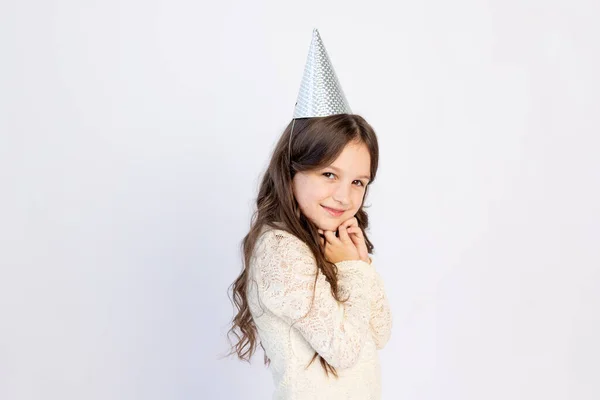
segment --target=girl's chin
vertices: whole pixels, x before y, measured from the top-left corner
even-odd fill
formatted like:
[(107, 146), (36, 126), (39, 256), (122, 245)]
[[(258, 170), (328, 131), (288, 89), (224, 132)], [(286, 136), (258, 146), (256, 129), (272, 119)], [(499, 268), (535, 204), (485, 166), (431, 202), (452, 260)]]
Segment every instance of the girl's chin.
[(318, 227), (318, 228), (322, 230), (335, 231), (338, 229), (339, 226), (340, 225), (334, 222), (328, 221), (326, 222), (318, 222), (314, 224)]
[(339, 218), (309, 218), (313, 224), (317, 226), (319, 230), (320, 229), (323, 230), (336, 231), (343, 221), (341, 217)]
[(324, 230), (329, 230), (333, 231), (338, 229), (339, 224), (336, 225), (336, 223), (332, 221), (325, 221), (317, 219), (311, 218), (308, 219), (319, 229)]

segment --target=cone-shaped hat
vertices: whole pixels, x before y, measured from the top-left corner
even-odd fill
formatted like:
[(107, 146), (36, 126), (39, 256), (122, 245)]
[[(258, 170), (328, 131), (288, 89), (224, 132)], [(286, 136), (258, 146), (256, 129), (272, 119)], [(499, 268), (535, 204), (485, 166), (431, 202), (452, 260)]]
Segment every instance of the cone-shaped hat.
[(332, 66), (324, 45), (317, 29), (314, 29), (311, 43), (297, 100), (295, 107), (293, 118), (298, 118), (319, 117), (345, 113), (352, 114), (351, 110)]

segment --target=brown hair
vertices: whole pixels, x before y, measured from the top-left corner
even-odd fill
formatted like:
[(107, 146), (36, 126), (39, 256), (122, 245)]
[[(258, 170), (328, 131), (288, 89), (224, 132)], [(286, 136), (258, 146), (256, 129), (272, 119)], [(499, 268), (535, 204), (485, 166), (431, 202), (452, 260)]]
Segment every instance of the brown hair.
[[(248, 280), (248, 269), (252, 253), (263, 226), (286, 230), (306, 243), (313, 253), (318, 267), (330, 284), (333, 297), (340, 302), (337, 291), (337, 270), (334, 264), (326, 260), (324, 250), (320, 243), (316, 226), (302, 214), (292, 192), (292, 180), (296, 172), (313, 170), (330, 165), (341, 153), (346, 145), (351, 142), (360, 142), (365, 144), (369, 150), (371, 161), (370, 171), (371, 179), (365, 193), (361, 206), (355, 216), (360, 227), (365, 231), (368, 226), (368, 216), (363, 207), (369, 185), (375, 178), (378, 166), (379, 154), (377, 137), (372, 127), (360, 115), (346, 114), (339, 114), (325, 117), (305, 118), (292, 120), (284, 131), (274, 150), (268, 167), (261, 182), (256, 203), (256, 210), (252, 216), (250, 230), (242, 241), (243, 263), (242, 272), (229, 288), (233, 295), (233, 302), (238, 310), (227, 336), (234, 335), (237, 341), (228, 355), (235, 354), (242, 360), (249, 361), (257, 346), (257, 330), (251, 315), (246, 296)], [(318, 357), (327, 376), (330, 372), (337, 377), (337, 371), (316, 352), (308, 366)], [(365, 233), (365, 241), (370, 254), (374, 247)], [(265, 353), (265, 365), (270, 362)], [(274, 224), (278, 222), (283, 223), (284, 227)]]

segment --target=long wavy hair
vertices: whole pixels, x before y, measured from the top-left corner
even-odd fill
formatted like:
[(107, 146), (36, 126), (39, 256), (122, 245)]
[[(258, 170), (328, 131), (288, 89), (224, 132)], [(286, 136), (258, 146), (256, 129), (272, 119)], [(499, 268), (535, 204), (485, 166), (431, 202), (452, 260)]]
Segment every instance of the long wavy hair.
[[(367, 236), (368, 218), (364, 204), (369, 186), (375, 178), (378, 167), (379, 157), (378, 141), (374, 130), (361, 116), (352, 114), (339, 114), (333, 116), (298, 119), (290, 121), (279, 140), (274, 150), (268, 167), (261, 182), (256, 203), (256, 209), (251, 218), (250, 230), (241, 243), (243, 263), (241, 274), (228, 289), (233, 295), (232, 302), (237, 309), (237, 313), (233, 319), (231, 329), (226, 333), (232, 348), (228, 355), (236, 354), (239, 359), (249, 362), (259, 343), (264, 348), (259, 341), (255, 324), (251, 315), (246, 296), (248, 285), (248, 269), (254, 248), (263, 226), (286, 230), (306, 243), (315, 257), (317, 266), (331, 286), (332, 296), (340, 302), (346, 301), (338, 298), (338, 282), (336, 266), (327, 260), (315, 225), (303, 215), (293, 194), (292, 187), (292, 179), (297, 172), (319, 169), (330, 165), (341, 153), (346, 145), (351, 142), (365, 143), (370, 155), (370, 169), (371, 179), (366, 189), (361, 206), (355, 216), (359, 226), (363, 229), (368, 252), (372, 253), (374, 246)], [(337, 378), (337, 371), (316, 352), (307, 367), (318, 357), (327, 377), (331, 373)], [(265, 352), (264, 361), (267, 366), (270, 362)], [(235, 343), (231, 342), (230, 335), (235, 337)]]

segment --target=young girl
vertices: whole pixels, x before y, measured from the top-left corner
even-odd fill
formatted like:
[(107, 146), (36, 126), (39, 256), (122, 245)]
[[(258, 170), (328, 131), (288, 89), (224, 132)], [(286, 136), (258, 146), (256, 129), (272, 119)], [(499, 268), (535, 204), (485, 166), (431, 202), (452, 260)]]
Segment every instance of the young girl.
[(233, 285), (234, 302), (238, 309), (230, 332), (238, 338), (233, 350), (239, 358), (248, 361), (259, 343), (265, 352), (265, 363), (270, 366), (276, 385), (273, 399), (379, 399), (381, 395), (380, 368), (377, 350), (383, 348), (390, 337), (392, 317), (382, 281), (369, 256), (374, 247), (365, 233), (369, 219), (363, 207), (368, 188), (375, 178), (378, 165), (378, 144), (374, 130), (361, 116), (350, 114), (337, 114), (323, 117), (293, 119), (280, 138), (261, 184), (250, 231), (243, 239), (244, 269)]

